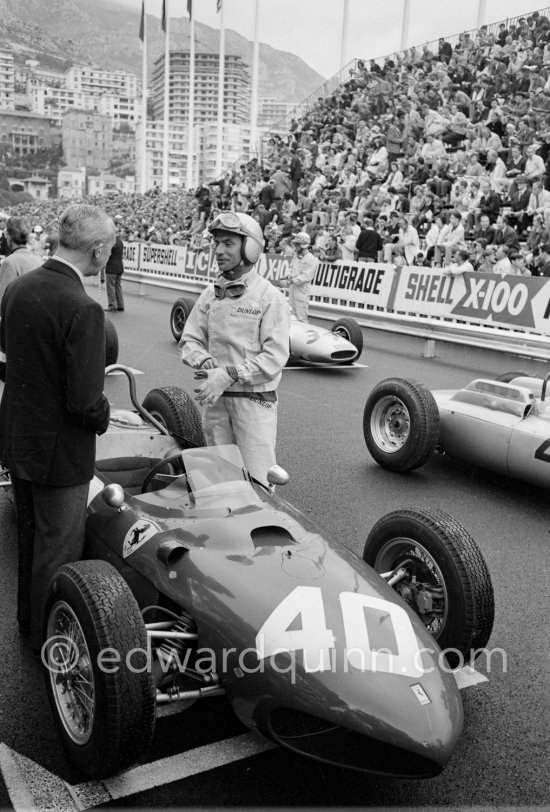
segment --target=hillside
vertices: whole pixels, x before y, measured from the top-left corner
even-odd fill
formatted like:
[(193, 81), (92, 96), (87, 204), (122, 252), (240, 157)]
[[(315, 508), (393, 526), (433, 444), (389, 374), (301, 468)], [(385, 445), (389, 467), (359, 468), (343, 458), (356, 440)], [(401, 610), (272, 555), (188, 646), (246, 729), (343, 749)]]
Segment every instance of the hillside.
[[(63, 70), (76, 63), (84, 63), (108, 70), (122, 69), (141, 75), (141, 45), (138, 36), (140, 14), (107, 0), (0, 0), (0, 16), (2, 23), (0, 43), (11, 46), (17, 63), (23, 63), (27, 59), (37, 59), (43, 67)], [(322, 84), (324, 78), (295, 55), (260, 44), (259, 96), (299, 102)], [(216, 52), (218, 48), (219, 31), (196, 21), (195, 26), (197, 52)], [(250, 66), (252, 62), (252, 43), (234, 31), (226, 29), (226, 53), (240, 55)], [(163, 35), (158, 18), (148, 15), (149, 65), (151, 71), (154, 59), (163, 52)], [(185, 18), (171, 19), (171, 42), (184, 49), (189, 48), (189, 20)]]

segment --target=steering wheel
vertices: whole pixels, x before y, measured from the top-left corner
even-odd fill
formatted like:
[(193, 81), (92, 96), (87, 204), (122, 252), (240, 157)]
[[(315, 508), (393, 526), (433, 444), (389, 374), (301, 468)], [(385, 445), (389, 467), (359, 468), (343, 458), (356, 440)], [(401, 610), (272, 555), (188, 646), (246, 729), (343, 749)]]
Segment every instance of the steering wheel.
[(175, 453), (156, 462), (148, 472), (143, 481), (140, 492), (143, 494), (147, 492), (152, 481), (159, 471), (169, 465), (174, 465), (179, 462), (181, 464), (181, 450), (180, 452)]

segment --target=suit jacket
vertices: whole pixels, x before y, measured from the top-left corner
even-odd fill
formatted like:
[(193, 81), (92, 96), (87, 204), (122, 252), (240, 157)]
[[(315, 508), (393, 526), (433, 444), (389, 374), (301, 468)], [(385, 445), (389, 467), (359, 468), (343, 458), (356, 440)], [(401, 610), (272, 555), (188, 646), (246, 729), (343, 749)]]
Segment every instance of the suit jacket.
[(0, 351), (6, 355), (5, 387), (0, 405), (0, 458), (16, 476), (42, 485), (69, 486), (83, 484), (92, 478), (95, 458), (95, 435), (106, 431), (109, 419), (109, 404), (103, 393), (105, 354), (104, 314), (100, 304), (89, 297), (78, 275), (65, 263), (52, 258), (37, 269), (22, 276), (10, 283), (0, 305)]
[(519, 238), (517, 232), (511, 226), (507, 226), (503, 229), (495, 229), (494, 242), (495, 245), (505, 245), (512, 250), (519, 250)]

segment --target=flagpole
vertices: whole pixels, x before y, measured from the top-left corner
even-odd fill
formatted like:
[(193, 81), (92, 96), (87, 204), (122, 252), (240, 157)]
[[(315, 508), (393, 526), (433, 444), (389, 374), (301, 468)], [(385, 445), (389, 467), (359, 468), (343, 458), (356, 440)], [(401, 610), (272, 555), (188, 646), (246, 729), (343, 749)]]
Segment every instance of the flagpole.
[(218, 98), (217, 117), (217, 136), (216, 159), (216, 179), (220, 179), (222, 175), (222, 168), (223, 150), (222, 150), (224, 123), (224, 87), (225, 65), (225, 4), (226, 0), (218, 0), (219, 5), (220, 23), (219, 56)]
[(168, 191), (169, 184), (168, 179), (169, 147), (169, 89), (170, 67), (170, 56), (169, 49), (170, 43), (169, 26), (169, 0), (163, 0), (163, 18), (165, 34), (164, 75), (164, 130), (163, 157), (162, 192)]
[(348, 42), (349, 26), (349, 0), (344, 0), (344, 6), (342, 24), (342, 26), (340, 56), (340, 64), (339, 69), (341, 70), (347, 63)]
[(195, 42), (194, 19), (194, 11), (192, 2), (188, 2), (188, 9), (190, 16), (190, 41), (189, 64), (189, 96), (188, 129), (187, 162), (187, 189), (193, 188), (193, 157), (194, 139), (193, 135), (194, 119), (194, 101), (195, 79)]
[(142, 101), (141, 124), (142, 122), (141, 143), (141, 154), (142, 162), (141, 166), (140, 189), (141, 193), (144, 194), (147, 188), (147, 25), (145, 9), (145, 0), (142, 0)]
[(250, 153), (256, 153), (258, 105), (258, 86), (259, 64), (259, 0), (255, 0), (254, 33), (252, 78), (251, 95), (251, 109), (250, 132)]

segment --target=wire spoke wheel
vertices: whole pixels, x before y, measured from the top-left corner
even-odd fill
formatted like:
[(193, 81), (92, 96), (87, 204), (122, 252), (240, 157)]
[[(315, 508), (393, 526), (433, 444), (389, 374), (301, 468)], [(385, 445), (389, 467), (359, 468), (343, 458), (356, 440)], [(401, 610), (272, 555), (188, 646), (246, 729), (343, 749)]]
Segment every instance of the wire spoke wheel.
[(69, 737), (77, 744), (85, 744), (90, 738), (93, 728), (95, 705), (95, 686), (90, 654), (81, 625), (70, 606), (63, 600), (54, 605), (48, 619), (45, 655), (53, 695), (60, 719)]

